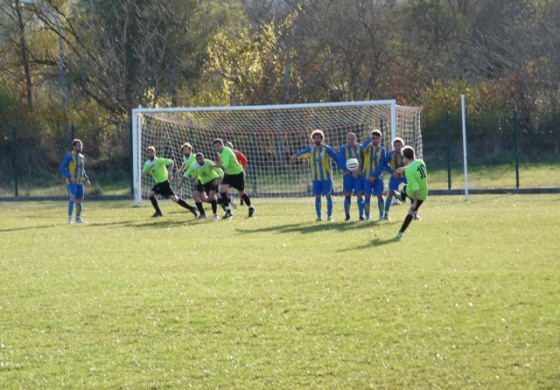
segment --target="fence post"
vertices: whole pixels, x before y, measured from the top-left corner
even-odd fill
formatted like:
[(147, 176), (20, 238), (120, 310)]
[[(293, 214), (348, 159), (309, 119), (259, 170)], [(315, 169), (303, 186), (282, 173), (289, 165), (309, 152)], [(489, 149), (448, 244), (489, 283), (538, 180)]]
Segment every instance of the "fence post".
[(514, 118), (513, 117), (514, 123), (514, 140), (515, 160), (516, 182), (516, 189), (518, 193), (520, 188), (519, 171), (519, 126), (518, 113), (516, 109), (513, 114)]
[(448, 182), (448, 190), (451, 190), (452, 185), (451, 168), (451, 134), (450, 115), (450, 111), (446, 112), (446, 122), (447, 144), (447, 160)]
[(70, 138), (70, 143), (76, 138), (75, 135), (75, 125), (73, 124), (71, 124), (70, 131), (71, 131)]
[(133, 152), (134, 146), (134, 137), (133, 133), (134, 131), (133, 124), (131, 121), (129, 124), (130, 146), (130, 161), (132, 162), (131, 169), (130, 181), (131, 187), (131, 194), (133, 198), (133, 200), (135, 195), (134, 190), (134, 162), (133, 164), (134, 158), (134, 150)]
[(17, 154), (17, 129), (14, 125), (13, 130), (13, 140), (12, 155), (13, 175), (14, 185), (15, 197), (18, 197), (19, 194), (18, 179)]

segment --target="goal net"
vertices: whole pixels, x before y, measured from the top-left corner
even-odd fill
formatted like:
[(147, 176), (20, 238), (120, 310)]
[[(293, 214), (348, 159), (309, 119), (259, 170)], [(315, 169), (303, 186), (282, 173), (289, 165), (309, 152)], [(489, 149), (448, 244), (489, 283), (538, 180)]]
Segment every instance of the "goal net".
[[(325, 135), (325, 142), (338, 152), (340, 146), (344, 144), (348, 132), (357, 133), (359, 143), (367, 139), (372, 129), (380, 129), (383, 134), (383, 144), (388, 151), (392, 150), (391, 140), (398, 136), (404, 139), (405, 143), (414, 147), (418, 156), (422, 157), (422, 139), (420, 125), (420, 107), (397, 106), (394, 100), (375, 101), (262, 106), (207, 107), (151, 109), (137, 108), (132, 112), (133, 132), (133, 161), (134, 201), (137, 206), (152, 186), (151, 178), (141, 176), (141, 170), (146, 158), (146, 147), (151, 145), (156, 148), (157, 156), (173, 159), (177, 170), (182, 164), (181, 144), (188, 142), (193, 146), (193, 153), (200, 152), (213, 161), (217, 156), (212, 146), (213, 139), (218, 138), (232, 142), (235, 149), (245, 154), (249, 160), (246, 170), (246, 191), (253, 197), (303, 196), (311, 194), (309, 162), (305, 160), (293, 164), (289, 163), (290, 156), (309, 145), (311, 132), (315, 129), (321, 129)], [(334, 193), (341, 192), (341, 173), (333, 166)], [(183, 186), (181, 197), (190, 196), (191, 186)], [(171, 183), (174, 189), (176, 183)]]

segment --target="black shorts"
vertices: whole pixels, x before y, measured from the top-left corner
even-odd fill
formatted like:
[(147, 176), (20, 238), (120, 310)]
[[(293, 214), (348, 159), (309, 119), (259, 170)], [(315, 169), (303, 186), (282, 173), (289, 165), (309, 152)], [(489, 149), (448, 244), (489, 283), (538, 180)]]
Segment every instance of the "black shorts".
[(169, 181), (165, 181), (160, 183), (157, 183), (152, 189), (152, 191), (167, 198), (175, 195), (170, 185)]
[[(419, 209), (423, 202), (423, 200), (417, 200), (417, 205), (415, 209), (413, 209), (411, 210), (415, 212)], [(403, 189), (403, 190), (406, 195), (406, 197), (412, 201), (413, 201), (413, 198), (409, 196), (407, 192), (406, 193), (407, 187), (406, 185)]]
[(218, 186), (214, 184), (215, 181), (213, 180), (209, 182), (202, 185), (202, 187), (205, 193), (206, 193), (208, 196), (210, 191), (218, 192)]
[(197, 185), (193, 184), (193, 191), (196, 191), (202, 193), (204, 190), (203, 185), (198, 182), (197, 181)]
[(244, 191), (245, 183), (245, 181), (244, 172), (240, 172), (242, 173), (231, 175), (225, 174), (222, 183), (234, 188), (240, 191)]

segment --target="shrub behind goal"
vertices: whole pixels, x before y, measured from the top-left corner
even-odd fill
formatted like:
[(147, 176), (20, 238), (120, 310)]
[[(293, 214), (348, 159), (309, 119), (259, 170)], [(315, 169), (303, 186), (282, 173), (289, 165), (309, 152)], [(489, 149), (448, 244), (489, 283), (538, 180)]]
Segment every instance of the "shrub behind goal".
[[(325, 141), (338, 152), (339, 147), (344, 144), (347, 132), (357, 133), (359, 143), (364, 142), (375, 127), (383, 132), (383, 144), (389, 152), (392, 148), (391, 141), (396, 136), (403, 138), (406, 144), (413, 146), (421, 159), (422, 153), (422, 139), (420, 125), (420, 107), (397, 106), (394, 100), (374, 101), (258, 106), (207, 107), (151, 109), (137, 108), (132, 111), (133, 133), (133, 165), (134, 201), (137, 206), (152, 186), (151, 178), (141, 178), (141, 170), (146, 158), (146, 146), (154, 145), (158, 156), (174, 159), (177, 170), (182, 162), (180, 147), (185, 141), (193, 145), (193, 152), (202, 152), (207, 158), (215, 160), (216, 156), (212, 146), (212, 140), (218, 138), (233, 142), (234, 148), (246, 154), (249, 161), (246, 171), (246, 191), (253, 197), (305, 196), (311, 193), (308, 160), (291, 165), (289, 161), (291, 155), (310, 144), (310, 133), (315, 129), (321, 129), (325, 135)], [(340, 171), (334, 168), (334, 187), (336, 192), (341, 191)], [(189, 196), (191, 188), (185, 185), (182, 196)]]

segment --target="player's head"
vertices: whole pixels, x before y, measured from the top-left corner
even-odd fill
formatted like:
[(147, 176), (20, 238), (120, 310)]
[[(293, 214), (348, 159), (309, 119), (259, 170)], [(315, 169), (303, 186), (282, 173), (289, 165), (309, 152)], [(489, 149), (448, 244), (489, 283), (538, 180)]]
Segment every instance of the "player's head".
[(393, 139), (392, 143), (394, 150), (398, 153), (400, 153), (402, 148), (404, 147), (404, 142), (402, 138), (398, 137), (397, 137)]
[(346, 142), (348, 146), (355, 146), (357, 143), (357, 137), (355, 133), (351, 132), (349, 132), (346, 137)]
[(148, 158), (148, 159), (153, 160), (155, 158), (156, 152), (155, 147), (153, 146), (148, 146), (146, 150), (146, 151)]
[(380, 143), (382, 136), (381, 130), (375, 129), (373, 130), (372, 130), (370, 134), (372, 146), (378, 146)]
[(197, 163), (201, 166), (203, 166), (205, 162), (205, 158), (203, 153), (198, 152), (195, 156)]
[(402, 149), (402, 153), (405, 158), (410, 161), (413, 161), (415, 158), (415, 153), (414, 149), (410, 146), (406, 146)]
[(81, 152), (83, 147), (83, 144), (81, 140), (79, 139), (75, 139), (72, 141), (72, 145), (75, 152)]
[(233, 143), (231, 141), (227, 141), (226, 144), (227, 147), (233, 150), (234, 148)]
[(315, 145), (321, 145), (324, 139), (324, 134), (322, 130), (317, 129), (311, 132), (311, 138)]
[(213, 140), (213, 146), (216, 152), (221, 153), (224, 147), (223, 139), (217, 138)]
[(191, 154), (192, 150), (192, 146), (190, 143), (186, 142), (181, 146), (181, 150), (182, 152), (185, 156), (189, 156)]

